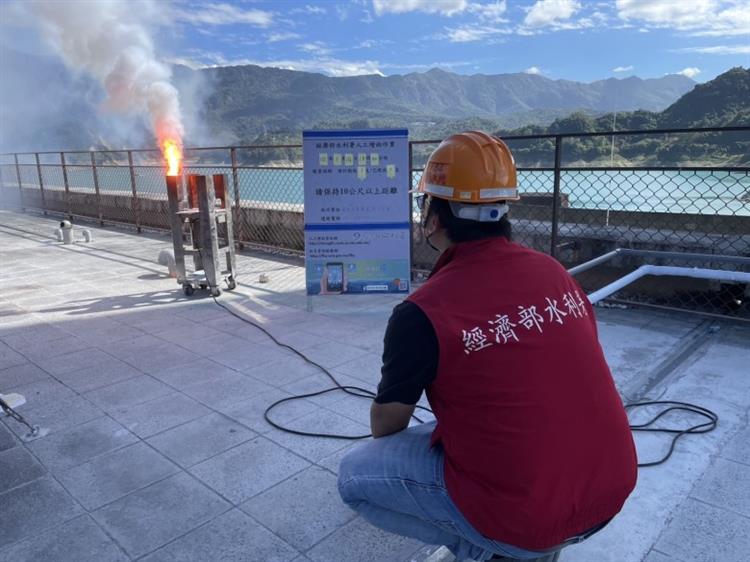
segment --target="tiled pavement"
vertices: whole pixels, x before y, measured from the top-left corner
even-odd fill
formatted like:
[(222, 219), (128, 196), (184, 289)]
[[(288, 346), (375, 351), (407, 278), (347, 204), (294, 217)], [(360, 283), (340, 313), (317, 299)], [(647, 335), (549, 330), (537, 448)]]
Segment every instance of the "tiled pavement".
[[(53, 220), (0, 212), (0, 392), (19, 392), (28, 400), (18, 411), (50, 432), (44, 437), (23, 443), (24, 428), (7, 418), (0, 423), (0, 561), (240, 561), (399, 561), (424, 559), (436, 549), (379, 531), (357, 517), (340, 502), (335, 487), (337, 466), (351, 442), (294, 436), (274, 429), (263, 418), (264, 409), (279, 398), (328, 387), (327, 378), (206, 298), (187, 298), (154, 262), (159, 251), (170, 246), (164, 235), (146, 236), (110, 229), (94, 229), (94, 244), (63, 247), (51, 239)], [(706, 404), (723, 416), (719, 431), (682, 447), (669, 464), (641, 474), (639, 489), (616, 523), (586, 544), (569, 549), (563, 560), (745, 561), (750, 550), (750, 460), (748, 456), (748, 332), (728, 327), (719, 337), (709, 336), (698, 356), (653, 391)], [(237, 295), (224, 294), (221, 299), (332, 370), (344, 383), (373, 388), (377, 380), (383, 328), (395, 300), (389, 297), (316, 299), (308, 313), (299, 267), (243, 255)], [(632, 393), (640, 378), (700, 325), (696, 320), (625, 311), (600, 312), (601, 337), (620, 389)], [(367, 434), (367, 402), (337, 393), (281, 405), (273, 418), (301, 430)], [(641, 454), (653, 453), (660, 444), (639, 442)], [(257, 283), (258, 274), (269, 270), (270, 283)]]
[[(273, 428), (262, 418), (267, 405), (294, 392), (328, 387), (327, 379), (299, 358), (273, 344), (263, 333), (240, 321), (205, 298), (187, 299), (154, 261), (160, 250), (170, 245), (164, 236), (149, 237), (96, 229), (93, 244), (63, 247), (51, 240), (53, 221), (0, 213), (0, 391), (22, 393), (28, 402), (18, 410), (33, 422), (51, 430), (46, 437), (23, 443), (24, 428), (9, 419), (0, 423), (0, 551), (1, 561), (218, 560), (403, 560), (428, 555), (434, 548), (374, 530), (341, 503), (335, 485), (338, 462), (351, 442), (291, 436)], [(382, 324), (394, 299), (370, 298), (355, 320), (343, 319), (336, 302), (328, 314), (307, 312), (285, 304), (285, 295), (304, 307), (307, 301), (294, 292), (298, 269), (269, 263), (271, 284), (238, 289), (255, 300), (224, 293), (223, 302), (234, 301), (284, 340), (333, 370), (347, 383), (371, 387), (382, 340)], [(336, 407), (346, 396), (331, 396), (280, 406), (273, 418), (298, 428), (366, 435), (367, 401), (352, 398), (346, 408)], [(253, 257), (241, 257), (239, 281), (249, 280), (249, 271), (264, 263)], [(342, 346), (336, 338), (350, 336), (350, 343)]]

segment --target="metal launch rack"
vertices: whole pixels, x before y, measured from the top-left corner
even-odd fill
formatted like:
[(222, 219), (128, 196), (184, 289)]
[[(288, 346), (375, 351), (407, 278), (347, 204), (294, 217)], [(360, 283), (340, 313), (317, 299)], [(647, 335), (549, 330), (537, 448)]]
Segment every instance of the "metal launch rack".
[[(188, 175), (185, 183), (182, 176), (166, 176), (171, 229), (178, 283), (182, 285), (185, 295), (191, 296), (197, 288), (208, 289), (213, 297), (221, 294), (220, 284), (223, 280), (230, 291), (236, 287), (236, 266), (231, 207), (225, 187), (228, 183), (226, 176), (222, 174), (212, 175)], [(185, 255), (193, 256), (193, 271), (186, 271)], [(225, 262), (226, 268), (221, 267)]]

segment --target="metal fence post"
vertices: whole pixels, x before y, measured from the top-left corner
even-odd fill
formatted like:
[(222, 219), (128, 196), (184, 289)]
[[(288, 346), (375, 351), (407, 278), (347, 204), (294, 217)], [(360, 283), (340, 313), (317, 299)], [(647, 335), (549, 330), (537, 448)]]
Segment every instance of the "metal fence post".
[(66, 165), (65, 154), (66, 153), (62, 152), (60, 154), (64, 185), (66, 210), (69, 219), (72, 220), (72, 212), (71, 208), (69, 188), (69, 184)]
[(563, 137), (559, 135), (555, 137), (555, 154), (554, 173), (553, 196), (552, 221), (551, 228), (551, 238), (550, 255), (555, 258), (557, 254), (558, 234), (560, 192), (561, 158), (562, 142)]
[(100, 226), (104, 226), (101, 204), (101, 198), (97, 167), (95, 153), (92, 151), (90, 154), (92, 170), (93, 179), (95, 191), (97, 209), (97, 213), (100, 225)]
[[(412, 141), (408, 141), (408, 189), (407, 196), (408, 200), (409, 234), (410, 268), (413, 268), (414, 258), (414, 240), (413, 217), (413, 198), (410, 192), (413, 187), (413, 146)], [(410, 286), (413, 279), (410, 271)]]
[(43, 179), (40, 162), (39, 153), (35, 153), (35, 157), (38, 175), (40, 191), (41, 193), (42, 205), (43, 211), (45, 216), (47, 216), (47, 210), (45, 194), (44, 189)]
[(244, 224), (241, 205), (239, 181), (238, 174), (236, 148), (231, 146), (230, 151), (234, 194), (235, 214), (234, 218), (235, 238), (235, 243), (239, 249), (243, 249), (243, 224)]
[(23, 188), (21, 178), (19, 162), (18, 158), (18, 154), (14, 154), (15, 167), (19, 191), (20, 203), (22, 211), (26, 211), (23, 203), (24, 197), (23, 192)]
[(130, 172), (132, 195), (132, 207), (134, 212), (137, 231), (139, 233), (141, 232), (140, 205), (137, 195), (137, 190), (136, 181), (133, 163), (132, 151), (127, 150), (129, 170)]

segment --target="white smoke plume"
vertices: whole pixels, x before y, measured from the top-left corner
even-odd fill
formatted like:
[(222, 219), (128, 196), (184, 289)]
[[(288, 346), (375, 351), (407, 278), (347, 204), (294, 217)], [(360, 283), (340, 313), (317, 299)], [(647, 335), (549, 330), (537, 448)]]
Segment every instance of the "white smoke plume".
[(172, 139), (181, 144), (184, 132), (177, 89), (171, 84), (171, 68), (158, 60), (150, 33), (152, 26), (165, 16), (161, 11), (161, 6), (152, 0), (139, 0), (132, 2), (121, 0), (72, 1), (46, 0), (32, 0), (29, 5), (45, 38), (71, 69), (89, 74), (100, 81), (106, 91), (105, 109), (127, 113), (139, 113), (147, 115), (161, 148), (165, 139)]

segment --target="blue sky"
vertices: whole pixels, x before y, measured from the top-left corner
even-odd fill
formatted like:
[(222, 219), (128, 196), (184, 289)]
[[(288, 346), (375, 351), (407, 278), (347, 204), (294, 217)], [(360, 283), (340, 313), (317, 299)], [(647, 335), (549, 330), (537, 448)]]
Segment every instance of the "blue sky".
[(750, 66), (750, 0), (621, 0), (605, 2), (587, 2), (575, 0), (506, 1), (486, 0), (400, 0), (304, 1), (287, 0), (271, 2), (236, 1), (223, 3), (187, 2), (176, 4), (181, 31), (170, 47), (172, 58), (195, 66), (252, 63), (343, 75), (380, 72), (385, 75), (424, 71), (435, 66), (463, 74), (484, 73), (531, 72), (554, 78), (589, 81), (615, 76), (655, 77), (681, 72), (699, 81), (709, 80), (732, 66)]
[[(376, 0), (262, 1), (240, 0), (220, 2), (159, 0), (160, 22), (154, 36), (159, 57), (197, 67), (248, 63), (318, 72), (336, 76), (379, 73), (386, 75), (419, 72), (435, 67), (463, 74), (525, 72), (540, 74), (551, 78), (586, 81), (634, 75), (649, 78), (680, 72), (698, 81), (705, 81), (736, 65), (750, 67), (750, 0), (615, 0), (591, 3), (581, 0)], [(6, 37), (21, 36), (17, 25), (13, 34), (5, 24)], [(28, 38), (17, 45), (33, 48)], [(1, 17), (0, 24), (11, 22), (12, 17)], [(58, 0), (78, 3), (91, 0)], [(136, 11), (139, 0), (131, 2)]]

